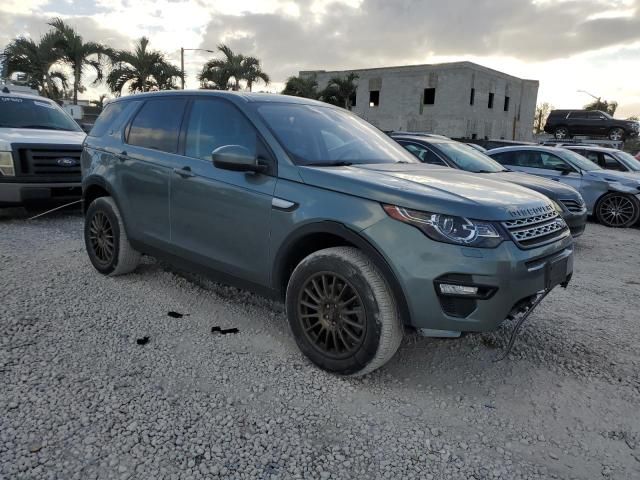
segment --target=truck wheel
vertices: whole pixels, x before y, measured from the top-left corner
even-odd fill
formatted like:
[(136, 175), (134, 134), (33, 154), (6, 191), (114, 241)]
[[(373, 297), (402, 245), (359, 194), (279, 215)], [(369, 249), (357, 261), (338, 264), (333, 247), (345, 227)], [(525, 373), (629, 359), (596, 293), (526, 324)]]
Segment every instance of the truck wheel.
[(617, 127), (611, 129), (608, 134), (608, 138), (612, 141), (620, 141), (624, 140), (625, 134), (625, 133), (624, 129)]
[(315, 252), (303, 259), (293, 272), (288, 284), (286, 295), (286, 307), (289, 324), (299, 348), (311, 361), (324, 370), (343, 375), (364, 375), (384, 365), (397, 351), (403, 336), (403, 328), (393, 295), (386, 281), (370, 259), (358, 249), (350, 247), (334, 247)]
[(602, 197), (596, 207), (596, 216), (599, 222), (605, 226), (617, 228), (624, 228), (632, 226), (637, 222), (640, 217), (640, 203), (635, 197), (619, 193), (609, 193)]
[(132, 271), (138, 266), (141, 254), (131, 247), (124, 226), (119, 210), (112, 197), (99, 197), (90, 204), (85, 217), (84, 232), (85, 244), (88, 255), (93, 266), (101, 273), (105, 275), (114, 276), (128, 273)]
[(556, 140), (557, 139), (565, 139), (570, 138), (569, 131), (567, 127), (557, 127), (554, 132)]

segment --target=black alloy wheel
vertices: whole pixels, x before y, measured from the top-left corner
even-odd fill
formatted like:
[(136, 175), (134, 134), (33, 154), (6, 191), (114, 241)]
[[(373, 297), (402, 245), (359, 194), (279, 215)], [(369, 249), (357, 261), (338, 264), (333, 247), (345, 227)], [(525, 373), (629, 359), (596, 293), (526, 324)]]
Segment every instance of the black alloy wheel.
[(365, 310), (363, 303), (356, 289), (342, 276), (332, 272), (319, 272), (309, 278), (301, 290), (298, 299), (298, 314), (304, 334), (312, 345), (324, 355), (336, 359), (348, 358), (360, 349), (365, 338), (367, 326)]
[(599, 202), (596, 213), (599, 221), (603, 224), (610, 227), (621, 228), (629, 227), (635, 224), (640, 216), (640, 203), (633, 198), (622, 194), (609, 194)]
[(115, 249), (115, 239), (113, 227), (109, 218), (102, 211), (97, 211), (91, 219), (89, 227), (89, 244), (96, 259), (100, 263), (104, 265), (109, 265), (113, 260)]

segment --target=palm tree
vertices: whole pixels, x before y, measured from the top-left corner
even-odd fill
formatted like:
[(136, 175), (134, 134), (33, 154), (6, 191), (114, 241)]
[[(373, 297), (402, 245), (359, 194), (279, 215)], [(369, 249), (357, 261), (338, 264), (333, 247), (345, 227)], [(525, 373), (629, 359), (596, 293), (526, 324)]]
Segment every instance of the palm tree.
[(61, 37), (55, 32), (48, 32), (37, 42), (29, 38), (23, 37), (16, 38), (5, 48), (7, 75), (17, 72), (26, 73), (28, 86), (37, 90), (44, 96), (55, 99), (60, 98), (67, 87), (67, 77), (63, 71), (52, 69), (62, 59), (61, 54), (56, 47)]
[(264, 72), (261, 68), (260, 62), (257, 58), (249, 56), (244, 58), (242, 62), (242, 67), (243, 69), (242, 76), (245, 81), (246, 79), (248, 90), (252, 92), (252, 87), (254, 82), (262, 80), (267, 86), (270, 82), (270, 78), (268, 74)]
[[(246, 81), (248, 90), (251, 91), (253, 84), (257, 81), (261, 80), (266, 84), (270, 83), (270, 78), (261, 68), (260, 62), (257, 58), (234, 53), (232, 49), (226, 45), (222, 44), (217, 47), (223, 55), (224, 59), (214, 59), (210, 60), (204, 65), (202, 70), (198, 77), (202, 85), (210, 89), (213, 83), (213, 88), (220, 89), (228, 89), (229, 83), (232, 90), (240, 90), (240, 81)], [(230, 83), (232, 78), (234, 83)]]
[(93, 42), (83, 42), (83, 38), (77, 33), (75, 29), (68, 25), (60, 18), (55, 18), (49, 23), (59, 35), (60, 39), (57, 43), (57, 47), (62, 55), (62, 60), (71, 67), (73, 74), (73, 103), (77, 104), (78, 91), (82, 89), (82, 78), (89, 68), (96, 73), (96, 78), (93, 84), (95, 85), (102, 81), (103, 77), (103, 59), (112, 57), (113, 51), (107, 47), (101, 44)]
[(124, 87), (128, 86), (129, 92), (144, 92), (155, 89), (175, 88), (175, 79), (181, 77), (181, 73), (178, 68), (169, 63), (161, 52), (149, 49), (149, 38), (141, 37), (136, 44), (134, 51), (116, 51), (111, 54), (113, 66), (111, 71), (107, 77), (106, 82), (110, 90), (116, 95), (120, 95)]
[(203, 68), (202, 72), (198, 75), (198, 79), (200, 82), (201, 89), (222, 90), (227, 90), (231, 89), (233, 85), (230, 82), (230, 78), (228, 74), (224, 69), (208, 66), (209, 61)]
[(302, 77), (292, 76), (287, 79), (284, 90), (280, 93), (287, 95), (316, 99), (318, 96), (317, 88), (318, 84), (315, 76)]
[(334, 77), (330, 79), (322, 95), (324, 101), (343, 107), (348, 110), (350, 110), (352, 106), (353, 100), (357, 90), (357, 86), (355, 82), (358, 78), (358, 75), (352, 72), (345, 77)]

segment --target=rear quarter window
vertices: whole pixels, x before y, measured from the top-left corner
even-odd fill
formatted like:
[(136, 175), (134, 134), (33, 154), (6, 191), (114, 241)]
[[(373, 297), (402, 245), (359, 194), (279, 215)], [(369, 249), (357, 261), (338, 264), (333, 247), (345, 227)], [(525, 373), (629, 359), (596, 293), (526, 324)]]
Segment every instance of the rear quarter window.
[(88, 135), (92, 137), (101, 137), (106, 134), (110, 134), (119, 129), (130, 114), (139, 104), (139, 101), (121, 101), (107, 104), (95, 123), (93, 127)]

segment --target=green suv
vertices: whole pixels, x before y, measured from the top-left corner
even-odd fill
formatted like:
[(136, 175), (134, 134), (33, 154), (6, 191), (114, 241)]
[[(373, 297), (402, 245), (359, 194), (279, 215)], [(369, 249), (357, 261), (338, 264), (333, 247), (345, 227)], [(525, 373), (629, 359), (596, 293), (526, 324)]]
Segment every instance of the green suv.
[(81, 159), (86, 220), (84, 234), (88, 255), (95, 269), (108, 276), (133, 272), (142, 254), (152, 255), (186, 268), (210, 274), (221, 281), (284, 299), (291, 330), (302, 352), (319, 367), (340, 374), (366, 374), (388, 362), (398, 348), (406, 325), (432, 336), (455, 336), (464, 331), (485, 331), (497, 328), (510, 314), (525, 310), (556, 285), (566, 285), (573, 271), (573, 244), (569, 230), (548, 198), (522, 187), (455, 170), (424, 165), (384, 134), (350, 112), (315, 101), (288, 96), (207, 91), (143, 93), (110, 102), (86, 139)]

